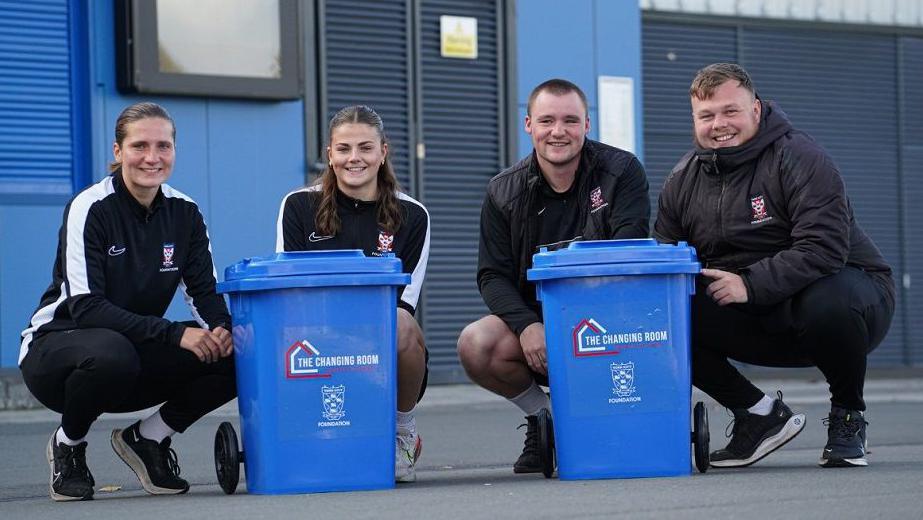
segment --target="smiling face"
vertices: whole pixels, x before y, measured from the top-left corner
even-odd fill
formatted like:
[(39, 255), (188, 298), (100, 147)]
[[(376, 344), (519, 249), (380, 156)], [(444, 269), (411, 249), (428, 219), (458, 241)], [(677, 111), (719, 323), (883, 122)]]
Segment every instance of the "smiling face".
[(531, 135), (533, 145), (541, 168), (547, 174), (553, 170), (572, 169), (576, 171), (579, 162), (581, 150), (590, 127), (586, 109), (579, 95), (575, 92), (568, 92), (562, 95), (556, 95), (547, 91), (542, 91), (535, 98), (530, 109), (530, 113), (525, 120), (525, 131)]
[(695, 140), (699, 147), (709, 149), (725, 148), (742, 145), (754, 137), (758, 131), (761, 113), (761, 102), (748, 90), (740, 86), (740, 82), (736, 80), (729, 80), (717, 87), (709, 99), (701, 99), (692, 95), (691, 100)]
[(149, 206), (160, 186), (168, 180), (172, 172), (175, 159), (175, 153), (172, 122), (161, 118), (151, 117), (138, 120), (127, 124), (124, 139), (113, 144), (113, 154), (116, 162), (121, 163), (123, 182), (130, 193), (143, 205)]
[(371, 201), (377, 198), (377, 180), (378, 172), (388, 152), (387, 144), (383, 142), (376, 128), (365, 123), (346, 123), (333, 128), (330, 144), (327, 150), (329, 162), (334, 172), (338, 188), (347, 195), (356, 199)]

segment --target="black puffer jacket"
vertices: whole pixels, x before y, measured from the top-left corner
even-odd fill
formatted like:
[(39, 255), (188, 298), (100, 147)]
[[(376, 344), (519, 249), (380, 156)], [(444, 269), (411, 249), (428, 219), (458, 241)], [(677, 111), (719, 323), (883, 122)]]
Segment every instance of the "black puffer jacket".
[(893, 301), (894, 291), (891, 269), (876, 246), (856, 222), (840, 173), (830, 157), (810, 136), (793, 128), (784, 113), (773, 102), (764, 102), (760, 128), (754, 138), (740, 146), (714, 150), (696, 149), (687, 153), (673, 169), (661, 192), (654, 236), (664, 242), (686, 241), (695, 247), (704, 266), (739, 273), (747, 286), (749, 302), (756, 305), (772, 305), (787, 299), (821, 277), (835, 273), (846, 265), (857, 267), (871, 274)]
[[(526, 279), (526, 270), (530, 267), (538, 238), (537, 219), (528, 217), (540, 194), (540, 171), (534, 153), (497, 175), (489, 182), (481, 213), (479, 259), (477, 279), (481, 294), (491, 313), (503, 319), (514, 333), (518, 334), (530, 324), (541, 321), (539, 315), (525, 303), (523, 295), (536, 290)], [(576, 180), (579, 222), (582, 240), (634, 238), (647, 237), (649, 230), (650, 205), (648, 195), (648, 183), (641, 162), (629, 152), (587, 139), (581, 151), (581, 159)]]

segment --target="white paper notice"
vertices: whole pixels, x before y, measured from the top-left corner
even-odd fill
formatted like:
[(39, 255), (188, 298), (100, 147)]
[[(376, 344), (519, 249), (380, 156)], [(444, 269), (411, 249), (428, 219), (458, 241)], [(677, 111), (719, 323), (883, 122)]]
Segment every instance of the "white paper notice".
[(600, 142), (634, 153), (635, 149), (635, 123), (634, 110), (633, 79), (629, 77), (599, 76), (598, 81), (599, 134)]

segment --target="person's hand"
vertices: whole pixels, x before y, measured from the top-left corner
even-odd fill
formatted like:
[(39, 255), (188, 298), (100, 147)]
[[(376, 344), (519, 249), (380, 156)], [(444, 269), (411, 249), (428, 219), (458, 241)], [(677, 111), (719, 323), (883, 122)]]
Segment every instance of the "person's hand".
[(738, 275), (730, 272), (714, 269), (702, 269), (701, 274), (713, 280), (707, 287), (706, 293), (720, 306), (724, 306), (733, 303), (747, 303), (748, 297), (746, 286), (742, 278)]
[(217, 361), (222, 357), (222, 346), (221, 342), (213, 332), (203, 329), (191, 327), (186, 327), (180, 342), (180, 347), (190, 351), (195, 354), (200, 361), (207, 363), (211, 363)]
[(221, 357), (227, 357), (233, 353), (233, 341), (232, 334), (222, 326), (218, 326), (212, 330), (213, 335), (219, 343), (221, 350)]
[(544, 324), (537, 322), (530, 325), (524, 329), (519, 338), (521, 347), (528, 366), (535, 372), (543, 375), (547, 375), (547, 363)]

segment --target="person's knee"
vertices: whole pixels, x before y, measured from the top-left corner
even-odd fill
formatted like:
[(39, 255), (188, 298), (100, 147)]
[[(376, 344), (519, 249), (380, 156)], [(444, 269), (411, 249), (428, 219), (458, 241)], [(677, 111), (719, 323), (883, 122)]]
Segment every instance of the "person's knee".
[(808, 305), (802, 305), (800, 310), (801, 316), (795, 320), (801, 322), (805, 334), (812, 336), (824, 338), (837, 338), (844, 334), (853, 335), (859, 330), (864, 328), (860, 314), (854, 310), (848, 295), (843, 295), (840, 297), (804, 302)]
[(397, 348), (398, 356), (402, 356), (418, 354), (422, 357), (425, 347), (422, 331), (415, 319), (410, 313), (403, 309), (398, 309), (397, 332), (398, 343)]
[(130, 340), (120, 333), (102, 328), (94, 337), (94, 343), (86, 347), (87, 351), (85, 357), (78, 368), (95, 376), (112, 380), (119, 380), (123, 381), (132, 380), (137, 377), (141, 370), (140, 359), (134, 346)]
[(457, 348), (459, 358), (466, 371), (470, 374), (478, 374), (488, 370), (493, 358), (498, 354), (498, 346), (500, 339), (493, 329), (480, 320), (465, 327), (459, 337)]

